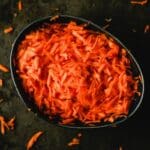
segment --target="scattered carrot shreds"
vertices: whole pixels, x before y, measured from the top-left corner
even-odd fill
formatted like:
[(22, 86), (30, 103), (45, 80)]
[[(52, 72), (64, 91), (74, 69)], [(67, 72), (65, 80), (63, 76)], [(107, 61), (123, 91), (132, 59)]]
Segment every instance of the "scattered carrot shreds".
[(9, 28), (5, 28), (4, 31), (5, 34), (10, 33), (13, 31), (13, 27), (7, 27)]
[(3, 81), (4, 80), (0, 79), (0, 87), (4, 86), (3, 85)]
[(22, 2), (23, 1), (19, 0), (18, 3), (18, 10), (21, 11), (23, 7)]
[(68, 146), (73, 146), (81, 144), (80, 143), (80, 139), (82, 135), (81, 133), (78, 133), (76, 138), (75, 136), (68, 144)]
[(15, 123), (14, 125), (15, 117), (14, 117), (10, 119), (7, 123), (11, 130), (13, 130), (14, 128)]
[(7, 72), (9, 72), (9, 69), (5, 66), (1, 64), (0, 65), (0, 71)]
[(0, 128), (1, 126), (0, 131), (3, 136), (5, 133), (6, 128), (8, 130), (13, 130), (14, 128), (14, 119), (16, 118), (12, 118), (10, 121), (6, 122), (4, 117), (2, 116), (0, 116)]
[(148, 3), (148, 0), (137, 1), (133, 0), (129, 3), (133, 4), (142, 5), (144, 5)]
[(103, 122), (113, 122), (118, 118), (127, 116), (134, 97), (138, 90), (139, 78), (135, 78), (132, 73), (131, 63), (127, 55), (127, 51), (120, 46), (111, 38), (102, 33), (95, 32), (87, 29), (82, 25), (77, 25), (74, 21), (66, 24), (61, 24), (57, 23), (51, 24), (46, 24), (42, 27), (28, 34), (18, 47), (18, 53), (15, 62), (17, 69), (17, 73), (21, 79), (24, 89), (30, 94), (38, 108), (42, 112), (50, 118), (59, 117), (62, 124), (71, 124), (79, 121), (85, 124), (92, 124)]
[(150, 31), (150, 25), (146, 25), (144, 29), (144, 33), (148, 33), (146, 32)]
[(68, 144), (68, 146), (72, 146), (79, 145), (80, 141), (78, 138), (73, 138)]
[(30, 150), (33, 146), (34, 144), (43, 133), (42, 131), (39, 131), (33, 135), (29, 140), (26, 146), (27, 150)]
[(59, 18), (59, 15), (57, 15), (53, 16), (50, 20), (50, 21), (54, 21)]

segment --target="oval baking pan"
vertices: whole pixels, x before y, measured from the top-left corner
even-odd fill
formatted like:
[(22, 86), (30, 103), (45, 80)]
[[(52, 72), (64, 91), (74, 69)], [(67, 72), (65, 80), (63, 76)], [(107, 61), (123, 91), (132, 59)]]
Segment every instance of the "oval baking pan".
[[(64, 15), (60, 15), (56, 17), (54, 18), (56, 19), (51, 19), (55, 17), (51, 16), (50, 16), (43, 18), (41, 18), (33, 22), (24, 28), (17, 37), (14, 42), (12, 46), (12, 48), (10, 56), (10, 62), (11, 76), (18, 94), (25, 105), (29, 108), (40, 117), (50, 123), (61, 126), (69, 128), (76, 128), (80, 129), (95, 128), (110, 127), (119, 124), (123, 122), (133, 115), (136, 112), (140, 105), (143, 99), (144, 91), (144, 81), (142, 72), (140, 67), (138, 63), (134, 57), (128, 49), (114, 36), (110, 33), (106, 31), (99, 26), (88, 20), (81, 18), (72, 16)], [(18, 47), (18, 46), (28, 33), (34, 30), (35, 30), (41, 26), (45, 23), (67, 23), (71, 21), (75, 21), (78, 24), (88, 24), (87, 28), (96, 31), (103, 33), (109, 37), (113, 38), (119, 45), (127, 51), (128, 55), (129, 58), (131, 62), (131, 66), (133, 73), (134, 77), (140, 75), (141, 77), (141, 81), (139, 84), (139, 90), (142, 94), (139, 96), (135, 96), (127, 117), (117, 119), (112, 123), (105, 122), (103, 123), (94, 124), (94, 126), (91, 126), (80, 123), (78, 123), (71, 125), (63, 125), (59, 124), (59, 120), (60, 119), (56, 118), (52, 120), (49, 120), (49, 118), (40, 112), (34, 103), (30, 100), (31, 98), (25, 91), (18, 76), (16, 72), (17, 69), (14, 61)]]

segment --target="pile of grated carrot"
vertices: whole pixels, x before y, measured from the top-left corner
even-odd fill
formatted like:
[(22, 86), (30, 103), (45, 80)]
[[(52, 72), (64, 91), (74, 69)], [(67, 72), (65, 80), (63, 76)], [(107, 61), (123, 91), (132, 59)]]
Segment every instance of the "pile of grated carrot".
[(29, 33), (21, 43), (18, 48), (18, 52), (16, 58), (16, 63), (18, 68), (17, 72), (22, 81), (22, 83), (25, 89), (33, 98), (40, 111), (51, 117), (60, 116), (62, 124), (69, 124), (73, 123), (77, 120), (83, 123), (87, 124), (103, 122), (113, 122), (118, 118), (127, 116), (135, 94), (138, 90), (138, 79), (133, 76), (130, 61), (125, 50), (120, 46), (111, 38), (102, 33), (96, 32), (86, 29), (85, 25), (78, 25), (72, 21), (66, 24), (55, 23), (53, 24), (46, 24), (38, 29)]

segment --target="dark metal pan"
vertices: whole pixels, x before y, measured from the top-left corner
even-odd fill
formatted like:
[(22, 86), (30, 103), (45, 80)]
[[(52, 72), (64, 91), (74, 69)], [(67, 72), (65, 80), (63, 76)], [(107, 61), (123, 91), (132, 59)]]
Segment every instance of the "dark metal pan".
[[(136, 60), (129, 50), (115, 37), (111, 34), (103, 29), (97, 25), (88, 20), (77, 17), (65, 15), (60, 15), (58, 18), (52, 21), (51, 20), (52, 16), (47, 17), (39, 19), (33, 22), (23, 29), (17, 37), (14, 42), (12, 46), (12, 48), (10, 56), (10, 62), (11, 76), (18, 94), (25, 105), (29, 108), (40, 117), (50, 123), (61, 126), (69, 128), (76, 128), (80, 129), (95, 128), (110, 127), (118, 124), (123, 122), (133, 115), (136, 112), (140, 105), (142, 101), (144, 93), (144, 81), (142, 72), (140, 67)], [(40, 112), (34, 103), (29, 99), (31, 99), (29, 95), (25, 92), (21, 84), (21, 82), (16, 72), (16, 68), (17, 69), (14, 63), (14, 61), (16, 54), (18, 46), (20, 43), (29, 32), (38, 28), (45, 23), (55, 23), (53, 22), (66, 23), (70, 21), (74, 21), (78, 23), (79, 24), (84, 24), (84, 23), (88, 24), (88, 28), (105, 34), (109, 37), (113, 38), (117, 43), (127, 51), (130, 61), (131, 61), (133, 73), (135, 76), (140, 75), (142, 79), (139, 85), (139, 91), (141, 92), (141, 96), (135, 96), (133, 102), (133, 103), (129, 111), (129, 113), (127, 117), (118, 119), (113, 123), (103, 123), (95, 124), (94, 126), (84, 125), (86, 124), (77, 123), (73, 125), (61, 125), (58, 123), (58, 119), (56, 118), (50, 121), (47, 116), (46, 116)]]

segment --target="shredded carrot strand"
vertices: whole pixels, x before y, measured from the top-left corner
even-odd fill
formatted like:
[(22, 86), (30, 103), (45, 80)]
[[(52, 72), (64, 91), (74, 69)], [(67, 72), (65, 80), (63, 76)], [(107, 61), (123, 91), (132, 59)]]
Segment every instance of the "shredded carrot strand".
[(71, 142), (68, 143), (68, 146), (72, 146), (80, 144), (79, 143), (79, 139), (77, 138), (73, 138)]
[(43, 133), (42, 131), (39, 131), (33, 135), (29, 140), (30, 141), (28, 141), (26, 146), (27, 150), (30, 150), (38, 139)]
[(146, 25), (144, 29), (144, 33), (148, 33), (146, 32), (150, 31), (150, 25)]
[(54, 21), (59, 18), (59, 15), (57, 15), (53, 16), (50, 20), (50, 21)]
[(133, 1), (135, 0), (131, 1), (131, 5), (132, 4), (144, 5), (148, 3), (148, 0), (138, 1)]
[(18, 2), (18, 10), (21, 11), (23, 7), (22, 5), (22, 1), (20, 0)]
[(81, 144), (80, 143), (80, 139), (82, 135), (81, 133), (78, 133), (76, 138), (75, 136), (68, 144), (68, 146), (73, 146)]
[(41, 112), (51, 117), (60, 116), (62, 124), (71, 124), (77, 120), (86, 124), (98, 123), (102, 121), (109, 122), (113, 122), (118, 118), (127, 116), (134, 96), (137, 92), (139, 79), (135, 79), (132, 74), (130, 65), (130, 61), (127, 56), (127, 52), (112, 39), (103, 34), (88, 30), (82, 25), (77, 25), (74, 21), (67, 24), (61, 24), (57, 23), (50, 25), (46, 25), (28, 34), (18, 47), (18, 52), (16, 60), (15, 59), (18, 68), (17, 72), (21, 79), (25, 90), (33, 97), (35, 103)]
[(0, 87), (4, 86), (3, 85), (3, 81), (4, 80), (0, 79)]
[(9, 69), (3, 65), (1, 63), (0, 66), (0, 70), (4, 72), (9, 72)]
[(13, 31), (13, 27), (9, 27), (5, 29), (4, 28), (4, 32), (5, 34), (10, 33)]
[(0, 131), (2, 135), (4, 135), (7, 128), (7, 130), (13, 130), (14, 128), (14, 122), (15, 118), (10, 119), (10, 121), (6, 122), (4, 117), (2, 116), (0, 116), (0, 128), (1, 126)]
[(7, 123), (7, 124), (11, 130), (13, 130), (15, 125), (14, 123), (15, 121), (15, 117), (11, 118)]

